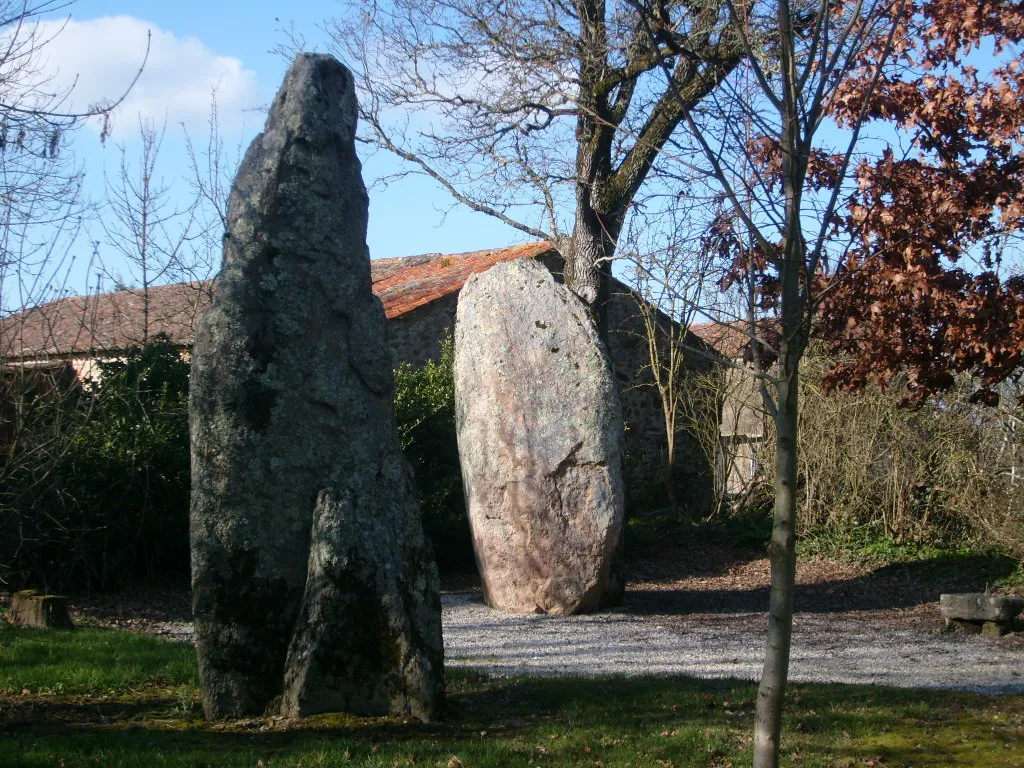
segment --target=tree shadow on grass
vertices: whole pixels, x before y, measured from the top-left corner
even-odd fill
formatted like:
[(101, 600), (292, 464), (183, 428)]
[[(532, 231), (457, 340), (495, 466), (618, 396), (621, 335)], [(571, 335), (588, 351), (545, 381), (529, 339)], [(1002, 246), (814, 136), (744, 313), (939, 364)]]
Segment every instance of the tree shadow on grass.
[(691, 698), (701, 704), (717, 696), (730, 697), (753, 695), (754, 688), (747, 680), (708, 680), (679, 676), (517, 677), (493, 676), (472, 670), (454, 668), (448, 672), (450, 690), (443, 718), (428, 724), (412, 718), (384, 717), (363, 717), (342, 713), (328, 713), (291, 721), (270, 717), (208, 723), (202, 719), (198, 701), (190, 696), (184, 701), (172, 695), (144, 696), (134, 701), (103, 701), (74, 697), (45, 696), (25, 697), (0, 697), (0, 731), (27, 727), (39, 730), (71, 723), (104, 727), (113, 723), (129, 726), (151, 727), (158, 723), (171, 724), (176, 730), (187, 726), (216, 735), (250, 737), (256, 732), (268, 736), (321, 732), (374, 734), (398, 738), (445, 732), (475, 731), (480, 722), (498, 719), (505, 723), (529, 726), (535, 720), (571, 712), (635, 712), (637, 717), (648, 719), (650, 705), (669, 693), (669, 698)]
[(446, 717), (432, 724), (393, 718), (362, 718), (341, 714), (320, 715), (290, 722), (264, 718), (222, 724), (183, 719), (169, 699), (125, 709), (118, 718), (99, 717), (86, 707), (54, 702), (48, 718), (13, 722), (0, 718), (0, 764), (10, 767), (59, 763), (62, 755), (103, 755), (105, 765), (179, 765), (210, 766), (247, 765), (290, 766), (316, 755), (324, 765), (370, 762), (383, 765), (406, 765), (410, 755), (417, 765), (447, 764), (451, 755), (458, 755), (465, 765), (527, 764), (495, 757), (520, 749), (522, 744), (543, 744), (546, 765), (576, 748), (552, 739), (552, 733), (571, 735), (595, 744), (606, 733), (625, 740), (649, 737), (655, 729), (703, 728), (721, 716), (724, 706), (752, 710), (755, 688), (747, 681), (704, 681), (680, 677), (641, 678), (531, 679), (490, 678), (470, 672), (453, 673), (453, 689)]
[[(651, 764), (671, 760), (676, 766), (706, 766), (707, 750), (718, 749), (735, 760), (745, 748), (737, 738), (752, 728), (755, 688), (752, 683), (724, 680), (710, 681), (679, 677), (554, 679), (494, 678), (464, 672), (453, 674), (452, 706), (445, 720), (430, 724), (395, 719), (324, 715), (290, 723), (261, 718), (238, 723), (211, 724), (174, 718), (169, 699), (151, 711), (133, 709), (117, 719), (24, 723), (15, 728), (0, 723), (0, 763), (11, 768), (58, 764), (67, 756), (69, 765), (174, 766), (266, 766), (371, 764), (376, 765), (556, 765), (635, 762), (634, 749)], [(787, 740), (822, 756), (849, 739), (849, 755), (860, 757), (874, 735), (899, 725), (914, 738), (924, 729), (948, 726), (988, 732), (994, 711), (1001, 710), (1008, 734), (1024, 720), (1024, 705), (1015, 698), (853, 686), (794, 686), (790, 690), (786, 727)], [(965, 718), (975, 718), (981, 726), (967, 725)]]
[(50, 725), (65, 727), (70, 724), (94, 725), (122, 721), (144, 721), (156, 717), (168, 717), (178, 705), (178, 700), (171, 697), (147, 697), (133, 701), (108, 701), (75, 697), (69, 699), (55, 696), (33, 696), (27, 697), (13, 696), (0, 698), (0, 733), (30, 727), (35, 728)]

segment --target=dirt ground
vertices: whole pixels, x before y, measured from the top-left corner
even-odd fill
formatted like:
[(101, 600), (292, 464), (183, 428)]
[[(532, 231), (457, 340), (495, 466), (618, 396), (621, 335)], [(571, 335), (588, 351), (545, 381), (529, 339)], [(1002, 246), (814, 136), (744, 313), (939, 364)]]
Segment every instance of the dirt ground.
[[(966, 592), (1007, 592), (992, 587), (991, 561), (983, 555), (950, 561), (902, 563), (875, 568), (824, 557), (798, 557), (795, 612), (855, 616), (870, 625), (920, 631), (941, 631), (944, 625), (938, 611), (939, 594)], [(664, 613), (706, 617), (710, 620), (732, 614), (767, 612), (771, 565), (764, 553), (703, 544), (691, 552), (680, 551), (674, 542), (632, 563), (630, 590), (632, 603)], [(1014, 633), (1024, 649), (1024, 631)]]

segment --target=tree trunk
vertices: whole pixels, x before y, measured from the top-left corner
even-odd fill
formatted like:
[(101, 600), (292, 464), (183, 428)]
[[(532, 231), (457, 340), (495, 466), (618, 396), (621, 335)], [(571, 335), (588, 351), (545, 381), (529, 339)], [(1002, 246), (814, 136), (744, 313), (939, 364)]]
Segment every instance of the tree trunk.
[[(663, 478), (668, 504), (674, 520), (679, 514), (679, 505), (675, 487), (675, 465), (676, 461), (675, 448), (676, 435), (675, 430), (675, 409), (678, 405), (674, 388), (668, 387), (659, 387), (659, 395), (662, 401), (664, 419), (666, 430), (666, 450), (663, 471)], [(670, 364), (669, 376), (675, 375), (675, 366)], [(649, 332), (657, 333), (657, 326), (654, 325)]]
[(806, 344), (804, 317), (806, 309), (806, 248), (801, 228), (801, 203), (807, 163), (807, 147), (801, 139), (798, 79), (794, 62), (794, 32), (788, 0), (779, 0), (778, 9), (782, 95), (780, 146), (785, 219), (779, 268), (781, 302), (779, 367), (774, 417), (776, 434), (774, 522), (769, 552), (771, 567), (770, 603), (765, 660), (757, 697), (753, 762), (754, 768), (779, 768), (781, 724), (790, 657), (796, 566), (795, 534), (798, 458), (797, 448), (799, 367)]
[(614, 254), (624, 215), (616, 201), (608, 201), (609, 185), (613, 176), (612, 155), (616, 123), (610, 114), (609, 91), (597, 85), (606, 73), (608, 45), (605, 0), (576, 0), (575, 5), (580, 25), (581, 53), (579, 74), (579, 107), (575, 134), (576, 144), (576, 201), (574, 227), (569, 245), (563, 254), (565, 261), (564, 274), (566, 286), (588, 306), (602, 339), (607, 342), (607, 302), (609, 294), (611, 270), (610, 259)]
[(613, 221), (606, 223), (610, 230), (603, 228), (601, 216), (588, 207), (584, 211), (578, 205), (576, 225), (567, 252), (563, 254), (565, 259), (564, 276), (566, 285), (587, 304), (602, 339), (607, 343), (608, 333), (607, 303), (610, 297), (611, 260), (615, 253), (616, 241), (612, 238), (617, 237), (621, 222)]
[(777, 768), (779, 761), (781, 725), (784, 696), (788, 678), (792, 627), (796, 561), (795, 532), (797, 466), (798, 358), (778, 386), (778, 412), (776, 418), (776, 433), (774, 524), (770, 548), (771, 578), (769, 616), (765, 660), (757, 698), (753, 768)]

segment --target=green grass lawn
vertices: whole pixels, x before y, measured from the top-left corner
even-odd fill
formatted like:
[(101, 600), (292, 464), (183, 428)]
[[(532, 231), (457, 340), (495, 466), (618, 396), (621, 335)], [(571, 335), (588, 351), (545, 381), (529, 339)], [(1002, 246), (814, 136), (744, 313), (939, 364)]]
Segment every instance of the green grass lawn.
[[(428, 725), (392, 718), (359, 718), (342, 715), (318, 716), (294, 723), (264, 718), (224, 725), (204, 723), (199, 710), (193, 648), (120, 632), (46, 632), (0, 628), (0, 766), (61, 768), (135, 766), (283, 768), (343, 766), (474, 768), (478, 766), (703, 767), (749, 765), (755, 687), (748, 682), (712, 682), (679, 677), (568, 679), (496, 678), (459, 671), (449, 673), (449, 711), (444, 721)], [(783, 765), (837, 767), (1024, 766), (1024, 701), (1016, 698), (864, 687), (801, 685), (790, 689)]]

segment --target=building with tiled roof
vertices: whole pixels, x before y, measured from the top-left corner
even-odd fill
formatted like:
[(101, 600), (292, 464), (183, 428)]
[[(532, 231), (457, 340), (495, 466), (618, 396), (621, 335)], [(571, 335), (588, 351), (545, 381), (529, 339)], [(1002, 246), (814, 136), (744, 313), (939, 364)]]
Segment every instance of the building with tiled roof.
[(405, 314), (424, 305), (459, 291), (471, 275), (485, 271), (500, 262), (524, 258), (538, 258), (555, 255), (554, 249), (546, 240), (523, 245), (451, 255), (432, 254), (421, 256), (373, 260), (371, 264), (374, 293), (380, 298), (389, 319)]
[[(174, 343), (188, 349), (193, 343), (196, 323), (210, 305), (215, 287), (212, 281), (152, 286), (146, 291), (129, 289), (87, 296), (76, 296), (47, 303), (0, 321), (0, 357), (21, 362), (48, 361), (54, 358), (79, 361), (111, 355), (138, 345), (159, 334), (165, 335)], [(522, 258), (534, 258), (554, 253), (549, 244), (544, 241), (525, 245), (450, 255), (434, 254), (370, 261), (374, 293), (381, 299), (388, 320), (405, 315), (423, 306), (457, 293), (470, 275), (484, 271), (498, 262)]]
[(747, 324), (742, 322), (726, 323), (707, 322), (690, 324), (689, 330), (727, 359), (739, 359), (750, 342), (750, 338), (747, 328)]
[[(81, 378), (93, 375), (96, 360), (113, 358), (161, 333), (187, 352), (192, 346), (197, 322), (210, 304), (216, 288), (214, 282), (194, 282), (151, 287), (145, 294), (139, 289), (60, 299), (0, 320), (0, 353), (7, 366), (52, 368), (56, 365), (71, 365)], [(557, 276), (562, 267), (562, 259), (549, 243), (543, 241), (510, 247), (447, 255), (433, 254), (371, 261), (373, 291), (381, 299), (387, 318), (388, 339), (394, 363), (419, 365), (440, 356), (441, 343), (454, 327), (458, 294), (470, 275), (481, 272), (500, 262), (523, 258), (539, 259)], [(625, 286), (617, 283), (609, 307), (609, 349), (622, 390), (624, 414), (627, 424), (627, 451), (633, 462), (656, 464), (665, 447), (665, 427), (657, 390), (646, 380), (647, 348), (643, 323), (638, 314), (635, 295)], [(697, 457), (691, 474), (700, 475), (707, 472), (707, 462)], [(683, 444), (677, 455), (685, 455), (687, 436), (677, 436), (677, 445)]]

